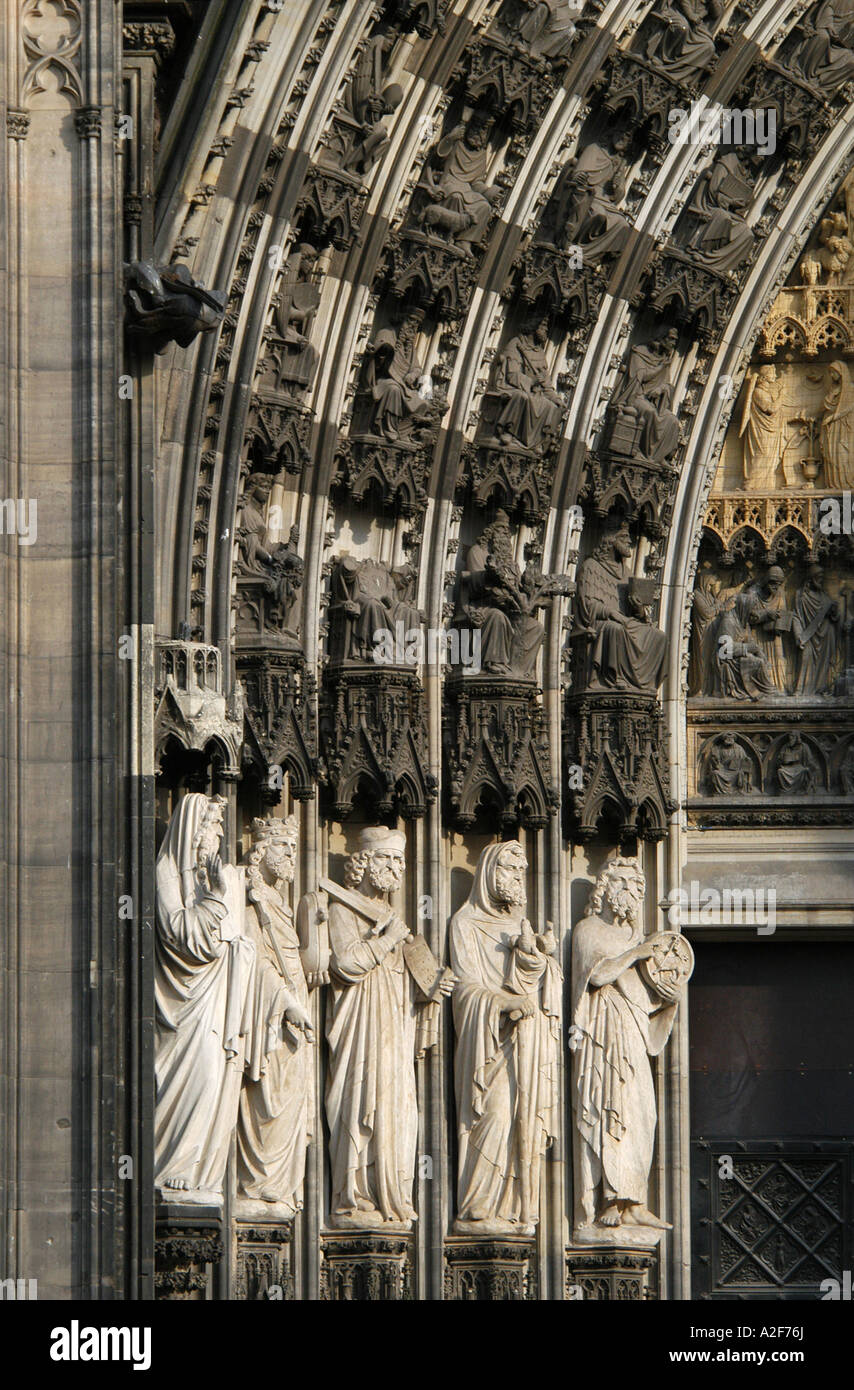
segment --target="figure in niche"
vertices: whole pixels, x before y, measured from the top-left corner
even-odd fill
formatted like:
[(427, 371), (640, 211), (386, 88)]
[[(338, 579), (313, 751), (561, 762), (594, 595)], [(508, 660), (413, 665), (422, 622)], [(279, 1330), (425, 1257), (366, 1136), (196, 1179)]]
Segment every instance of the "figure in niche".
[(670, 951), (680, 968), (670, 971), (650, 970), (658, 949), (674, 944), (674, 932), (644, 938), (642, 913), (645, 879), (636, 859), (614, 858), (603, 868), (591, 893), (587, 914), (572, 933), (572, 988), (574, 1117), (579, 1139), (577, 1171), (578, 1227), (668, 1227), (646, 1206), (657, 1119), (655, 1091), (649, 1058), (662, 1052), (670, 1035), (690, 968), (690, 951), (681, 937), (681, 957)]
[(577, 6), (569, 0), (538, 0), (528, 14), (521, 17), (517, 23), (516, 33), (530, 55), (558, 62), (566, 59), (570, 54), (576, 33), (576, 21), (580, 18), (583, 6)]
[(415, 358), (415, 331), (406, 327), (398, 333), (389, 328), (379, 331), (366, 350), (367, 361), (366, 382), (371, 394), (372, 402), (367, 429), (367, 433), (394, 443), (413, 444), (417, 442), (422, 431), (437, 426), (447, 404), (424, 389), (431, 380)]
[(713, 29), (720, 20), (725, 6), (718, 0), (710, 0), (707, 4), (700, 0), (665, 0), (661, 7), (653, 13), (666, 24), (665, 32), (656, 34), (649, 41), (646, 55), (649, 61), (675, 83), (690, 85), (695, 83), (712, 64), (716, 56)]
[(692, 210), (700, 217), (701, 224), (691, 237), (688, 244), (705, 266), (721, 274), (735, 271), (749, 255), (755, 242), (755, 237), (744, 216), (752, 201), (753, 185), (736, 152), (719, 156), (711, 170), (705, 171), (700, 180), (692, 202)]
[(631, 229), (628, 219), (618, 206), (625, 196), (629, 162), (624, 156), (631, 140), (627, 133), (617, 131), (612, 138), (613, 154), (594, 141), (587, 145), (578, 156), (570, 161), (558, 184), (549, 223), (554, 229), (554, 245), (562, 250), (573, 244), (581, 246), (585, 264), (594, 264), (608, 257), (619, 256), (628, 239)]
[(706, 560), (701, 563), (701, 570), (693, 596), (690, 659), (688, 677), (688, 695), (696, 696), (708, 691), (712, 675), (712, 661), (714, 650), (713, 632), (716, 621), (724, 610), (726, 601), (719, 591), (718, 581), (710, 561)]
[(789, 685), (789, 672), (791, 666), (784, 643), (784, 634), (791, 638), (796, 628), (795, 614), (787, 607), (784, 589), (784, 572), (778, 565), (770, 566), (766, 578), (749, 583), (746, 590), (747, 606), (747, 621), (755, 633), (764, 656), (774, 685), (779, 692), (787, 693)]
[(265, 616), (267, 625), (280, 629), (283, 638), (299, 646), (298, 624), (291, 617), (304, 576), (304, 563), (298, 553), (299, 527), (295, 524), (291, 529), (287, 543), (268, 544), (266, 510), (274, 480), (273, 474), (258, 471), (248, 478), (245, 485), (240, 524), (238, 530), (238, 553), (235, 570), (240, 578), (261, 580), (267, 600)]
[(854, 255), (854, 244), (848, 236), (849, 227), (847, 212), (836, 211), (823, 218), (819, 225), (819, 246), (810, 250), (802, 259), (800, 267), (803, 284), (813, 286), (822, 283), (837, 285), (849, 282), (850, 276), (846, 273)]
[(777, 474), (785, 448), (784, 388), (773, 365), (763, 365), (755, 372), (748, 373), (747, 388), (739, 433), (743, 441), (744, 489), (757, 492), (773, 490), (778, 486)]
[(777, 756), (775, 772), (781, 794), (793, 793), (810, 794), (820, 790), (821, 773), (816, 758), (798, 733), (788, 734)]
[(172, 1200), (196, 1202), (220, 1201), (229, 1149), (237, 1118), (256, 962), (254, 945), (244, 934), (244, 888), (242, 871), (222, 863), (219, 852), (223, 829), (224, 798), (192, 793), (184, 796), (174, 811), (156, 861), (155, 1007), (156, 1011), (155, 1070), (155, 1183)]
[[(404, 947), (411, 932), (389, 904), (389, 896), (400, 888), (405, 870), (405, 836), (385, 827), (369, 827), (361, 831), (358, 851), (346, 861), (345, 890), (337, 895), (330, 886), (329, 931), (331, 952), (332, 1006), (326, 1029), (331, 1061), (325, 1101), (330, 1134), (331, 1224), (335, 1227), (408, 1228), (417, 1217), (411, 1201), (418, 1131), (415, 1060), (437, 1035), (422, 1015), (438, 1010), (437, 1000), (427, 1000), (407, 968)], [(447, 997), (454, 988), (454, 977), (445, 971), (436, 986), (437, 997)]]
[(678, 331), (670, 327), (649, 343), (636, 345), (632, 348), (621, 381), (611, 398), (617, 414), (611, 444), (615, 451), (637, 454), (650, 463), (664, 463), (672, 457), (679, 445), (679, 426), (677, 418), (670, 408), (674, 388), (670, 380), (670, 372), (678, 342)]
[(566, 582), (559, 577), (544, 577), (538, 566), (529, 564), (523, 576), (515, 560), (509, 520), (505, 511), (498, 511), (495, 520), (469, 549), (461, 587), (462, 614), (481, 635), (481, 664), (484, 670), (496, 674), (526, 676), (532, 674), (544, 636), (544, 625), (535, 615), (553, 595), (566, 591)]
[(423, 228), (446, 234), (463, 255), (473, 259), (472, 244), (479, 242), (488, 225), (494, 205), (500, 197), (500, 189), (486, 184), (489, 157), (487, 124), (481, 120), (473, 120), (466, 124), (462, 122), (436, 144), (436, 155), (444, 163), (440, 172), (426, 168), (421, 185), (432, 200), (420, 216)]
[(402, 633), (420, 630), (426, 618), (410, 599), (413, 583), (413, 567), (409, 565), (396, 569), (373, 559), (358, 560), (346, 555), (336, 565), (332, 578), (332, 613), (342, 617), (338, 641), (331, 642), (333, 659), (374, 661), (380, 640), (389, 632), (394, 636), (400, 623)]
[(722, 796), (751, 793), (755, 790), (751, 760), (749, 755), (739, 743), (734, 733), (728, 732), (715, 742), (710, 757), (708, 769), (708, 780), (713, 794)]
[(797, 622), (794, 632), (799, 654), (798, 669), (794, 694), (823, 694), (828, 690), (834, 673), (840, 644), (840, 605), (824, 590), (824, 574), (821, 564), (813, 563), (809, 568), (806, 579), (796, 595), (793, 606)]
[(557, 943), (551, 929), (537, 935), (525, 915), (527, 859), (518, 840), (489, 846), (481, 852), (469, 899), (452, 918), (450, 929), (451, 968), (459, 980), (452, 999), (456, 1037), (454, 1061), (459, 1143), (458, 1215), (454, 1230), (466, 1234), (532, 1234), (539, 1215), (540, 1172), (543, 1154), (558, 1132), (561, 973), (555, 956)]
[(346, 171), (364, 178), (381, 158), (390, 145), (389, 134), (384, 118), (395, 111), (403, 99), (403, 89), (397, 84), (383, 85), (383, 73), (387, 56), (396, 42), (392, 36), (376, 36), (367, 41), (358, 61), (356, 72), (344, 99), (344, 106), (360, 129), (341, 155), (341, 167)]
[(724, 696), (737, 700), (755, 700), (765, 697), (774, 697), (778, 692), (773, 682), (766, 658), (752, 631), (750, 617), (753, 610), (753, 595), (745, 590), (736, 596), (730, 607), (725, 608), (716, 624), (710, 628), (708, 642), (709, 663), (706, 676), (705, 693)]
[(590, 689), (630, 691), (650, 693), (659, 689), (664, 677), (668, 648), (667, 636), (651, 623), (645, 586), (651, 581), (627, 580), (625, 571), (632, 554), (632, 544), (627, 523), (603, 538), (591, 555), (579, 565), (576, 598), (576, 633), (594, 637)]
[(199, 333), (206, 333), (218, 328), (224, 316), (227, 299), (225, 292), (207, 290), (192, 277), (186, 265), (182, 263), (156, 266), (150, 261), (134, 261), (124, 265), (129, 334), (135, 341), (147, 343), (155, 354), (161, 354), (173, 341), (181, 347), (187, 347)]
[(298, 837), (297, 821), (292, 815), (283, 821), (272, 816), (252, 822), (253, 842), (246, 864), (246, 933), (255, 944), (257, 961), (252, 1027), (237, 1127), (237, 1176), (239, 1197), (277, 1205), (279, 1216), (289, 1217), (301, 1208), (307, 1146), (314, 1131), (312, 1030), (309, 1012), (309, 994), (299, 950), (299, 941), (287, 897), (295, 872)]
[(499, 443), (545, 452), (558, 432), (565, 403), (552, 386), (545, 349), (548, 338), (547, 325), (543, 321), (530, 332), (521, 334), (510, 341), (499, 358), (495, 389), (503, 402), (495, 427), (495, 437)]
[(854, 487), (854, 386), (848, 365), (841, 361), (834, 361), (828, 368), (828, 387), (823, 403), (823, 413), (820, 426), (820, 446), (824, 469), (824, 483), (827, 488), (843, 490)]
[(854, 795), (854, 741), (848, 746), (840, 766), (840, 779), (843, 792), (846, 796), (850, 796)]
[(310, 332), (320, 299), (320, 291), (310, 278), (318, 255), (313, 247), (306, 244), (296, 248), (288, 258), (284, 269), (278, 305), (274, 312), (274, 322), (281, 340), (281, 346), (277, 353), (274, 346), (271, 350), (276, 370), (275, 388), (298, 398), (311, 388), (318, 363), (318, 354), (310, 341)]
[(824, 101), (830, 102), (854, 78), (854, 15), (847, 0), (827, 0), (819, 8), (812, 22), (813, 33), (802, 43), (795, 56), (795, 64), (807, 81), (816, 87)]

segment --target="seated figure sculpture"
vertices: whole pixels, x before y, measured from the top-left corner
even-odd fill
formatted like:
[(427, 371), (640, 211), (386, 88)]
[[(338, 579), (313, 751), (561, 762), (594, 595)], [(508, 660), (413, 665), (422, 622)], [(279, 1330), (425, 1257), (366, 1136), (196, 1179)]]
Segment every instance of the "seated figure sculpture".
[(412, 566), (393, 567), (371, 559), (358, 560), (350, 555), (339, 560), (333, 572), (331, 615), (343, 620), (337, 626), (337, 641), (334, 636), (331, 645), (333, 658), (340, 660), (371, 661), (375, 659), (378, 646), (388, 632), (395, 633), (401, 624), (403, 633), (419, 630), (427, 619), (411, 600)]
[(481, 666), (489, 673), (527, 677), (533, 673), (538, 653), (546, 630), (536, 614), (554, 594), (566, 591), (566, 582), (559, 576), (543, 576), (538, 566), (529, 563), (523, 574), (515, 561), (509, 519), (505, 511), (498, 511), (495, 520), (469, 549), (461, 586), (460, 603), (463, 618), (481, 633)]
[(633, 551), (627, 523), (606, 535), (590, 556), (579, 565), (576, 601), (576, 634), (593, 638), (592, 675), (586, 687), (591, 690), (618, 690), (652, 694), (658, 689), (664, 677), (668, 647), (667, 636), (649, 621), (647, 604), (637, 581), (627, 583), (624, 569)]
[(564, 403), (552, 385), (544, 349), (548, 339), (547, 326), (543, 321), (531, 331), (510, 339), (500, 358), (495, 390), (502, 404), (495, 426), (495, 436), (499, 443), (533, 450), (546, 448), (558, 430)]

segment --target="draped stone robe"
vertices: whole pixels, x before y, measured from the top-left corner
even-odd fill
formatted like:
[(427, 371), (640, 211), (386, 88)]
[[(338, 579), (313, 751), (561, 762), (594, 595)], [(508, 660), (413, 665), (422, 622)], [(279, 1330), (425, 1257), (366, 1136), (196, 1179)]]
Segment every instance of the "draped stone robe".
[(236, 1121), (255, 970), (255, 948), (242, 933), (244, 891), (242, 870), (224, 865), (227, 888), (222, 895), (201, 885), (195, 875), (193, 842), (209, 800), (202, 794), (189, 794), (182, 799), (172, 818), (156, 862), (156, 905), (157, 927), (155, 951), (156, 1051), (155, 1183), (159, 1188), (170, 1179), (182, 1179), (190, 1190), (221, 1194), (231, 1137)]
[(418, 1127), (415, 1067), (416, 1033), (415, 987), (404, 961), (401, 943), (390, 951), (382, 936), (372, 936), (372, 923), (339, 903), (330, 902), (329, 914), (332, 978), (332, 1006), (327, 1027), (330, 1061), (326, 1098), (332, 1178), (331, 1213), (336, 1214), (375, 1209), (377, 1219), (407, 1225), (415, 1216), (412, 1201)]
[[(459, 1158), (458, 1217), (460, 1221), (504, 1221), (529, 1229), (538, 1219), (541, 1159), (558, 1130), (558, 1109), (560, 972), (555, 959), (542, 954), (535, 966), (524, 963), (513, 945), (520, 933), (521, 911), (506, 912), (496, 905), (490, 887), (497, 857), (505, 845), (493, 845), (480, 862), (472, 895), (451, 921), (451, 968), (460, 979), (452, 997), (456, 1037), (454, 1072), (458, 1113)], [(534, 998), (536, 1006), (533, 1016), (514, 1022), (501, 1014), (501, 992)]]
[[(299, 942), (290, 909), (276, 890), (265, 885), (255, 906), (246, 906), (247, 933), (256, 944), (258, 964), (253, 1003), (253, 1014), (244, 1088), (241, 1094), (237, 1138), (238, 1186), (242, 1196), (257, 1199), (275, 1197), (276, 1202), (294, 1212), (301, 1209), (307, 1145), (313, 1133), (313, 1049), (303, 1033), (287, 1025), (283, 1012), (296, 1001), (308, 1012), (309, 994), (299, 952)], [(274, 938), (286, 972), (284, 978), (272, 943)]]
[(576, 630), (586, 630), (596, 634), (592, 662), (597, 684), (602, 688), (655, 691), (662, 682), (667, 654), (667, 636), (657, 628), (631, 616), (625, 626), (609, 616), (616, 611), (625, 611), (622, 597), (625, 586), (621, 563), (616, 559), (591, 556), (579, 566), (576, 606)]
[(620, 956), (641, 939), (643, 926), (629, 927), (606, 922), (598, 916), (588, 916), (575, 927), (572, 938), (572, 1017), (581, 1039), (573, 1054), (573, 1084), (575, 1099), (575, 1121), (580, 1141), (578, 1202), (583, 1225), (591, 1225), (597, 1216), (596, 1193), (602, 1183), (601, 1201), (605, 1203), (621, 1200), (646, 1205), (657, 1117), (654, 1087), (649, 1057), (660, 1053), (668, 1041), (678, 1005), (665, 1005), (646, 984), (635, 965), (623, 971), (613, 983), (591, 988), (590, 979), (599, 966)]

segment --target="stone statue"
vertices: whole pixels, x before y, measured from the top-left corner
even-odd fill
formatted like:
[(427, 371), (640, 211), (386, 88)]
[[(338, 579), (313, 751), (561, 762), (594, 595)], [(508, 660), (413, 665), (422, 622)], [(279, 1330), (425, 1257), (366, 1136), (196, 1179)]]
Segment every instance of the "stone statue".
[(798, 667), (794, 693), (804, 695), (825, 693), (830, 687), (835, 671), (841, 636), (841, 611), (839, 603), (824, 591), (823, 570), (821, 564), (813, 563), (809, 567), (805, 581), (795, 596), (793, 607), (797, 622), (794, 633), (799, 655)]
[(713, 794), (722, 796), (749, 793), (754, 790), (752, 762), (749, 755), (739, 743), (732, 732), (728, 732), (715, 742), (710, 757), (708, 772), (708, 780)]
[(224, 292), (207, 290), (194, 279), (185, 264), (155, 266), (152, 261), (134, 261), (125, 264), (125, 292), (128, 311), (128, 330), (134, 340), (149, 345), (155, 354), (161, 354), (172, 341), (186, 348), (199, 333), (212, 332), (222, 322), (228, 297)]
[(265, 472), (257, 472), (250, 475), (245, 485), (240, 522), (237, 534), (238, 544), (236, 571), (240, 580), (257, 580), (263, 589), (264, 626), (276, 629), (287, 646), (299, 647), (299, 631), (291, 616), (304, 576), (304, 563), (298, 552), (299, 528), (295, 525), (291, 529), (287, 543), (267, 544), (266, 509), (275, 476)]
[(378, 35), (367, 40), (357, 63), (355, 74), (344, 98), (344, 109), (352, 118), (355, 128), (340, 155), (342, 170), (364, 178), (381, 158), (389, 146), (389, 133), (384, 118), (396, 111), (403, 98), (403, 89), (397, 84), (384, 84), (384, 71), (387, 57), (394, 45), (395, 39), (392, 35)]
[(172, 816), (156, 860), (155, 1004), (156, 1008), (155, 1074), (155, 1183), (167, 1198), (184, 1202), (220, 1202), (231, 1138), (236, 1124), (256, 963), (254, 944), (243, 934), (244, 890), (242, 871), (222, 864), (218, 851), (222, 835), (223, 798), (194, 793), (183, 796)]
[(689, 695), (695, 696), (711, 692), (712, 664), (714, 646), (712, 640), (714, 624), (724, 610), (725, 602), (718, 590), (718, 581), (707, 559), (702, 564), (702, 571), (698, 578), (693, 597), (690, 657), (687, 686)]
[(314, 1130), (312, 1029), (309, 1013), (309, 994), (299, 950), (299, 943), (287, 897), (295, 872), (298, 833), (295, 816), (282, 820), (272, 816), (253, 821), (253, 843), (246, 862), (246, 933), (255, 944), (257, 963), (252, 1020), (237, 1130), (237, 1177), (239, 1198), (276, 1206), (279, 1218), (288, 1218), (301, 1208), (306, 1149)]
[(420, 187), (427, 192), (430, 202), (419, 218), (425, 230), (445, 233), (463, 255), (473, 258), (472, 244), (479, 242), (487, 227), (494, 205), (500, 196), (500, 188), (487, 186), (489, 152), (487, 143), (488, 127), (483, 121), (474, 120), (458, 125), (436, 145), (436, 155), (443, 162), (440, 173), (426, 168)]
[(595, 142), (587, 144), (577, 157), (570, 160), (559, 181), (549, 216), (549, 224), (554, 230), (554, 245), (564, 249), (571, 245), (580, 245), (585, 264), (593, 265), (608, 256), (615, 257), (620, 254), (630, 235), (630, 223), (618, 205), (625, 196), (629, 162), (624, 156), (629, 147), (631, 137), (623, 131), (612, 136), (612, 154)]
[(748, 372), (746, 395), (739, 433), (743, 440), (744, 456), (744, 488), (748, 491), (759, 492), (773, 490), (779, 486), (777, 474), (785, 448), (784, 388), (773, 365), (762, 365), (757, 372)]
[(310, 278), (317, 259), (317, 253), (311, 245), (299, 245), (288, 258), (283, 273), (278, 305), (274, 314), (274, 321), (281, 343), (277, 356), (277, 374), (276, 387), (295, 397), (303, 395), (312, 385), (317, 368), (318, 354), (310, 341), (310, 332), (320, 299), (320, 291)]
[(821, 772), (815, 756), (798, 733), (793, 732), (787, 735), (777, 756), (775, 770), (779, 789), (782, 794), (811, 794), (820, 790)]
[(802, 73), (807, 82), (814, 86), (824, 101), (830, 102), (848, 82), (854, 80), (854, 18), (847, 0), (828, 0), (819, 7), (809, 27), (811, 31), (794, 56), (795, 67)]
[(446, 406), (446, 399), (434, 397), (431, 378), (423, 370), (415, 357), (415, 331), (405, 326), (398, 334), (391, 328), (380, 330), (366, 349), (366, 383), (372, 400), (365, 431), (370, 435), (399, 444), (413, 444), (419, 442), (420, 431), (437, 426)]
[(558, 576), (543, 576), (538, 566), (528, 563), (523, 575), (515, 561), (509, 519), (504, 510), (499, 510), (493, 523), (486, 527), (467, 553), (466, 567), (461, 576), (460, 603), (462, 615), (481, 635), (481, 665), (485, 671), (505, 675), (526, 676), (532, 674), (544, 637), (544, 625), (535, 615), (553, 595), (566, 591), (566, 581)]
[[(674, 388), (670, 380), (670, 372), (678, 342), (678, 331), (670, 327), (649, 343), (635, 345), (632, 349), (620, 383), (614, 393), (612, 403), (617, 415), (611, 443), (614, 451), (629, 452), (651, 463), (665, 462), (673, 456), (679, 444), (679, 426), (677, 418), (670, 408)], [(631, 442), (631, 448), (620, 447), (623, 440)]]
[(840, 765), (840, 780), (843, 792), (847, 796), (854, 796), (854, 741), (848, 745)]
[(653, 12), (666, 26), (664, 31), (653, 36), (648, 44), (646, 56), (650, 62), (674, 82), (689, 85), (695, 83), (712, 64), (716, 56), (713, 29), (723, 14), (724, 6), (721, 0), (663, 0), (661, 7)]
[(537, 0), (530, 12), (519, 19), (515, 32), (529, 55), (557, 62), (563, 61), (569, 56), (577, 30), (575, 22), (580, 18), (583, 6), (577, 6), (569, 0)]
[(330, 644), (334, 657), (340, 660), (373, 661), (382, 635), (388, 632), (396, 634), (400, 625), (402, 634), (420, 630), (427, 618), (412, 602), (413, 571), (410, 565), (394, 568), (373, 559), (358, 560), (346, 555), (339, 560), (333, 572), (331, 614), (337, 618), (336, 631)]
[(606, 864), (591, 893), (587, 914), (572, 931), (572, 1034), (574, 1119), (578, 1136), (577, 1165), (577, 1229), (600, 1241), (604, 1230), (620, 1227), (615, 1239), (629, 1239), (629, 1227), (660, 1229), (668, 1226), (648, 1209), (648, 1180), (652, 1160), (657, 1116), (655, 1092), (649, 1057), (659, 1055), (669, 1039), (684, 986), (690, 972), (691, 952), (684, 938), (668, 931), (644, 938), (642, 914), (645, 880), (637, 859), (616, 857)]
[(700, 179), (691, 206), (702, 223), (689, 239), (689, 246), (705, 266), (721, 275), (733, 272), (748, 258), (756, 239), (744, 216), (752, 201), (754, 185), (736, 153), (730, 152), (719, 157), (711, 169), (704, 172)]
[(796, 628), (795, 614), (787, 608), (784, 587), (784, 571), (778, 566), (772, 565), (764, 578), (752, 582), (745, 588), (743, 613), (749, 627), (753, 629), (773, 684), (778, 692), (788, 693), (791, 663), (784, 640), (790, 643)]
[(820, 425), (820, 446), (824, 469), (824, 484), (827, 489), (845, 490), (854, 487), (854, 386), (848, 365), (841, 361), (834, 361), (828, 368), (828, 387), (823, 403), (823, 412)]
[(548, 340), (547, 326), (543, 321), (530, 332), (521, 334), (510, 341), (500, 356), (494, 389), (501, 399), (501, 408), (496, 422), (495, 435), (498, 443), (535, 450), (545, 450), (557, 434), (565, 404), (553, 387), (544, 348)]
[(455, 1030), (455, 1075), (459, 1144), (458, 1215), (454, 1230), (467, 1234), (531, 1234), (538, 1219), (541, 1158), (558, 1131), (559, 1095), (559, 1030), (561, 978), (553, 932), (535, 934), (525, 913), (527, 860), (518, 840), (487, 846), (481, 854), (469, 899), (452, 918), (450, 930), (451, 966), (458, 980), (453, 999)]
[(624, 525), (607, 535), (578, 569), (575, 618), (577, 633), (585, 633), (594, 639), (592, 658), (593, 677), (588, 688), (652, 693), (658, 689), (664, 678), (668, 647), (667, 636), (650, 623), (646, 588), (650, 581), (625, 580), (625, 566), (633, 551), (628, 526)]
[(741, 700), (775, 696), (779, 692), (773, 682), (766, 657), (752, 632), (753, 596), (748, 587), (735, 597), (722, 613), (709, 632), (705, 693)]
[[(329, 925), (333, 1003), (326, 1028), (331, 1060), (325, 1101), (330, 1135), (331, 1190), (331, 1226), (339, 1228), (407, 1229), (416, 1218), (412, 1200), (418, 1126), (415, 1067), (416, 1053), (436, 1039), (433, 1025), (422, 1015), (438, 1009), (437, 997), (428, 1001), (411, 974), (403, 950), (411, 935), (404, 921), (389, 907), (389, 895), (400, 887), (405, 869), (405, 836), (385, 827), (369, 827), (360, 832), (360, 850), (349, 858), (345, 872), (346, 889), (337, 896), (330, 886)], [(453, 988), (453, 978), (445, 971), (436, 982), (436, 997), (448, 996)]]
[(819, 224), (819, 245), (809, 249), (802, 259), (800, 266), (803, 284), (814, 286), (820, 284), (837, 285), (850, 282), (850, 272), (854, 255), (854, 244), (849, 235), (849, 220), (847, 212), (835, 211), (822, 218)]

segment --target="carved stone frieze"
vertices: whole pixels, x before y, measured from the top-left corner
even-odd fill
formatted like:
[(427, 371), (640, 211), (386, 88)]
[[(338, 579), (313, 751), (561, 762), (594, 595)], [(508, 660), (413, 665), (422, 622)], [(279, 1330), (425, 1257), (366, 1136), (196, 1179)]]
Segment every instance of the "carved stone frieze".
[(432, 441), (419, 445), (413, 441), (407, 444), (366, 438), (345, 437), (341, 440), (336, 455), (336, 472), (333, 485), (359, 504), (372, 492), (382, 509), (404, 517), (412, 517), (423, 511), (427, 500), (427, 486), (432, 460)]
[(565, 771), (570, 834), (585, 841), (603, 832), (623, 841), (635, 837), (656, 842), (665, 836), (669, 815), (676, 808), (670, 794), (666, 728), (657, 696), (596, 693), (573, 695), (567, 697), (565, 739)]
[(251, 1301), (278, 1300), (291, 1301), (294, 1297), (294, 1282), (291, 1266), (293, 1229), (291, 1224), (254, 1223), (238, 1222), (236, 1226), (236, 1267), (234, 1296), (236, 1300)]
[(445, 685), (444, 744), (448, 784), (448, 815), (461, 829), (470, 828), (481, 815), (505, 829), (524, 825), (536, 829), (546, 826), (560, 804), (551, 766), (547, 721), (536, 681), (497, 675), (453, 674)]
[(444, 1299), (448, 1301), (520, 1301), (537, 1300), (536, 1248), (534, 1242), (523, 1238), (485, 1238), (474, 1240), (463, 1237), (450, 1237), (445, 1242)]
[(476, 263), (459, 250), (436, 237), (410, 226), (390, 234), (386, 243), (390, 293), (398, 299), (432, 311), (440, 319), (455, 321), (464, 315), (476, 282)]
[(843, 702), (818, 702), (737, 710), (722, 700), (688, 708), (688, 806), (691, 819), (695, 824), (848, 825), (854, 823), (854, 702), (849, 697)]
[(174, 1301), (207, 1301), (214, 1297), (213, 1281), (216, 1270), (224, 1255), (221, 1221), (214, 1217), (209, 1218), (191, 1212), (183, 1221), (176, 1211), (157, 1219), (155, 1238), (155, 1270), (154, 1283), (156, 1299)]
[(537, 61), (524, 51), (505, 41), (492, 31), (487, 31), (477, 42), (468, 46), (463, 59), (463, 69), (468, 103), (473, 107), (478, 105), (500, 114), (520, 133), (537, 126), (543, 117), (556, 87), (545, 63)]
[[(763, 325), (758, 342), (758, 350), (762, 358), (770, 360), (779, 354), (793, 354), (810, 359), (829, 351), (848, 358), (854, 351), (854, 286), (836, 283), (814, 283), (784, 288), (777, 297), (771, 313)], [(826, 271), (820, 247), (817, 255), (814, 251), (803, 258), (802, 270), (816, 279), (824, 278)], [(838, 245), (839, 233), (828, 227), (827, 242), (835, 234)]]
[(217, 775), (227, 780), (236, 780), (240, 777), (244, 724), (243, 696), (238, 683), (228, 696), (223, 689), (221, 654), (218, 647), (191, 641), (163, 641), (157, 643), (157, 673), (155, 685), (155, 747), (157, 758), (162, 757), (169, 742), (175, 740), (187, 751), (212, 753), (217, 765)]
[(523, 448), (503, 446), (496, 443), (478, 442), (464, 445), (463, 479), (470, 484), (474, 504), (483, 508), (496, 499), (506, 511), (529, 525), (540, 524), (547, 516), (556, 464), (556, 451), (534, 452)]
[(326, 1301), (409, 1301), (413, 1298), (412, 1281), (412, 1239), (404, 1235), (394, 1236), (368, 1233), (363, 1235), (327, 1234), (322, 1239), (323, 1261), (321, 1273), (321, 1298)]
[(658, 1276), (658, 1250), (640, 1251), (631, 1248), (602, 1250), (568, 1248), (566, 1255), (566, 1297), (570, 1300), (595, 1301), (644, 1301), (657, 1298)]
[(351, 248), (357, 237), (368, 195), (360, 177), (314, 163), (309, 168), (295, 210), (295, 217), (305, 238), (318, 246), (330, 244), (337, 250), (346, 251)]
[(247, 430), (247, 444), (249, 455), (256, 466), (276, 472), (282, 469), (293, 475), (301, 475), (310, 458), (309, 443), (313, 421), (313, 414), (290, 398), (259, 391), (254, 394)]

